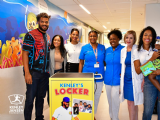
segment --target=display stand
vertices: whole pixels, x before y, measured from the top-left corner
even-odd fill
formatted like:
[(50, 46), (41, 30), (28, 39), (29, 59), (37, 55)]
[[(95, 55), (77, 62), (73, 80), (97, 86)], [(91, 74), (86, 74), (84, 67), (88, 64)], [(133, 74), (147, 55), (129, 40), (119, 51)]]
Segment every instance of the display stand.
[[(49, 80), (49, 91), (50, 109), (50, 120), (54, 119), (52, 117), (53, 115), (58, 113), (56, 120), (59, 120), (60, 116), (62, 117), (63, 115), (64, 119), (64, 120), (68, 120), (69, 119), (63, 114), (67, 114), (62, 110), (58, 112), (57, 111), (58, 109), (63, 106), (62, 104), (64, 99), (67, 98), (69, 98), (70, 99), (69, 106), (68, 110), (69, 109), (70, 109), (68, 114), (70, 114), (70, 118), (69, 120), (77, 120), (77, 118), (80, 120), (94, 120), (94, 74), (92, 73), (56, 73), (56, 74), (50, 77)], [(82, 107), (77, 107), (77, 104), (83, 104), (81, 103), (85, 104), (85, 107), (81, 105), (80, 106)], [(78, 112), (77, 110), (76, 108), (78, 108)], [(67, 109), (63, 108), (66, 110), (67, 110)]]

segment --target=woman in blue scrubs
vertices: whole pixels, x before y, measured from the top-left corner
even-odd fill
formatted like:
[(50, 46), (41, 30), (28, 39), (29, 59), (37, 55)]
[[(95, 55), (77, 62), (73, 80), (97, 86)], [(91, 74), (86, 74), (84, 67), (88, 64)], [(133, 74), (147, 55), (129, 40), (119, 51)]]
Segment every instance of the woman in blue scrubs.
[[(85, 46), (82, 47), (79, 58), (80, 59), (79, 68), (79, 73), (83, 72), (84, 73), (89, 73), (100, 74), (102, 75), (102, 79), (99, 79), (95, 80), (95, 87), (94, 104), (94, 113), (96, 113), (99, 101), (100, 96), (102, 91), (103, 84), (104, 68), (104, 63), (105, 49), (104, 45), (98, 44), (97, 41), (98, 37), (98, 33), (95, 31), (90, 31), (89, 33), (89, 37), (90, 43), (85, 45)], [(96, 120), (95, 117), (94, 119)]]
[(118, 116), (119, 110), (120, 101), (119, 100), (119, 92), (121, 68), (120, 58), (121, 50), (124, 46), (123, 46), (118, 42), (122, 39), (122, 35), (121, 31), (114, 29), (108, 35), (108, 37), (111, 47), (107, 48), (105, 54), (105, 58), (106, 68), (104, 82), (106, 89), (107, 96), (109, 105), (109, 110), (110, 118), (113, 120), (119, 120)]

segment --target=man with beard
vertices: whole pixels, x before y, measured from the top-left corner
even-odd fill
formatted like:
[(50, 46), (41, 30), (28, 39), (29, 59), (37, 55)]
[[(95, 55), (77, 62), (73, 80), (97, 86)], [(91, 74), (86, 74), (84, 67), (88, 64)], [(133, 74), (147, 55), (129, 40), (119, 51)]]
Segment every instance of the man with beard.
[(60, 120), (72, 120), (72, 116), (73, 116), (75, 120), (79, 120), (79, 119), (76, 115), (72, 114), (73, 112), (71, 111), (73, 111), (71, 107), (69, 107), (69, 105), (70, 99), (68, 97), (64, 97), (62, 102), (62, 106), (61, 106), (55, 110), (53, 116), (52, 115), (52, 120), (57, 120), (55, 119)]
[(26, 95), (25, 105), (24, 112), (24, 116), (25, 120), (31, 120), (33, 105), (34, 98), (36, 98), (35, 101), (35, 115), (36, 119), (34, 120), (44, 120), (43, 112), (43, 108), (44, 100), (49, 79), (49, 74), (48, 70), (49, 66), (49, 58), (50, 42), (50, 38), (48, 34), (46, 32), (49, 26), (49, 21), (50, 17), (48, 14), (44, 13), (41, 13), (37, 15), (37, 21), (39, 26), (38, 28), (31, 31), (26, 34), (24, 39), (23, 46), (22, 58), (23, 58), (24, 73), (26, 85), (26, 90), (27, 88)]

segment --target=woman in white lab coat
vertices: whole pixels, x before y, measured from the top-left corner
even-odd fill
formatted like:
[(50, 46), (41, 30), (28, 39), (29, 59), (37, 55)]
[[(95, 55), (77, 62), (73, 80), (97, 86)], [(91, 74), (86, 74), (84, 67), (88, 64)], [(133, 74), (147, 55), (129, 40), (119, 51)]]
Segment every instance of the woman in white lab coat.
[(142, 74), (138, 75), (135, 71), (134, 63), (133, 58), (134, 57), (133, 53), (134, 49), (137, 49), (137, 46), (133, 44), (137, 43), (136, 42), (136, 32), (132, 30), (131, 30), (127, 32), (124, 37), (124, 41), (127, 46), (121, 50), (121, 65), (122, 63), (121, 71), (121, 75), (120, 92), (120, 102), (123, 102), (125, 98), (127, 100), (129, 115), (130, 120), (138, 120), (138, 105), (142, 104), (143, 102), (143, 93), (141, 89), (141, 84), (143, 80), (143, 76)]

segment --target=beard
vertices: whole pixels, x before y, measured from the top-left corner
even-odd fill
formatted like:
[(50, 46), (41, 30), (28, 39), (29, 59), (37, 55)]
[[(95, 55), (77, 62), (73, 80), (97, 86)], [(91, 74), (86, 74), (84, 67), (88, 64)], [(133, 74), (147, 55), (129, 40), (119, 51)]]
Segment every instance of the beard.
[[(41, 26), (43, 25), (39, 25), (39, 29), (43, 31), (47, 31), (48, 30), (48, 26), (45, 25)], [(45, 30), (44, 28), (43, 30), (43, 26), (46, 26)]]
[(69, 105), (65, 105), (64, 103), (64, 105), (66, 109), (70, 106)]

